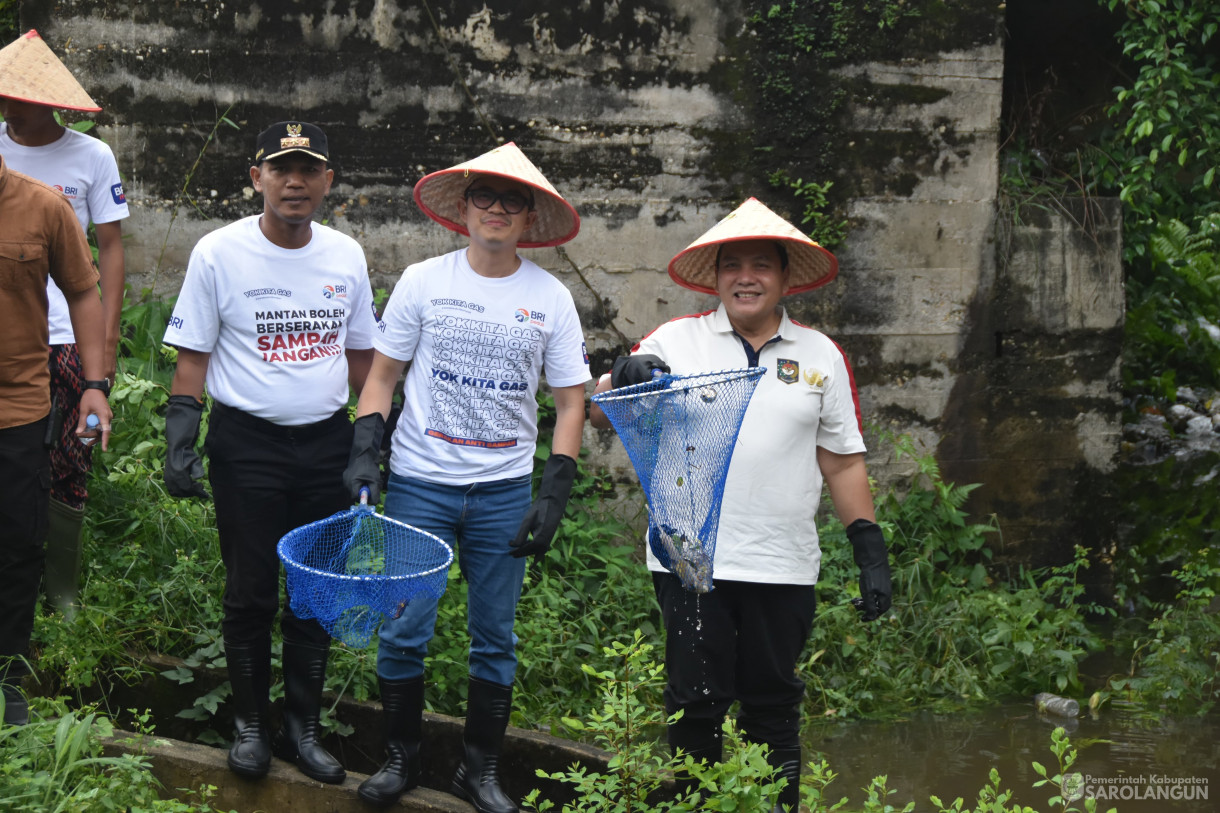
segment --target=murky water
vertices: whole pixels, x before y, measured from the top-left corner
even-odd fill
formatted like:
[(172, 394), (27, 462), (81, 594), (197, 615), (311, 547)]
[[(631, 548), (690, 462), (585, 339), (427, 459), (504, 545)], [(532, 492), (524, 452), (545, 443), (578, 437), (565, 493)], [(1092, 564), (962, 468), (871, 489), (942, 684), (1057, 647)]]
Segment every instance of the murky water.
[[(1201, 719), (1167, 718), (1145, 719), (1122, 707), (1105, 707), (1095, 716), (1071, 720), (1038, 716), (1031, 704), (1009, 705), (978, 714), (947, 716), (919, 713), (902, 722), (819, 725), (806, 733), (806, 749), (821, 751), (838, 777), (827, 790), (828, 800), (846, 796), (857, 810), (866, 797), (863, 789), (875, 775), (888, 775), (887, 786), (898, 791), (888, 799), (897, 809), (912, 801), (919, 813), (938, 813), (928, 796), (936, 795), (948, 806), (960, 795), (970, 810), (993, 767), (999, 771), (1002, 788), (1013, 791), (1013, 801), (1046, 813), (1050, 796), (1061, 794), (1059, 788), (1033, 786), (1040, 778), (1031, 764), (1039, 761), (1053, 777), (1057, 770), (1049, 739), (1055, 725), (1064, 725), (1080, 752), (1073, 770), (1080, 773), (1080, 793), (1098, 798), (1098, 812), (1114, 808), (1121, 813), (1212, 813), (1220, 810), (1220, 714)], [(1074, 804), (1083, 811), (1083, 799)]]

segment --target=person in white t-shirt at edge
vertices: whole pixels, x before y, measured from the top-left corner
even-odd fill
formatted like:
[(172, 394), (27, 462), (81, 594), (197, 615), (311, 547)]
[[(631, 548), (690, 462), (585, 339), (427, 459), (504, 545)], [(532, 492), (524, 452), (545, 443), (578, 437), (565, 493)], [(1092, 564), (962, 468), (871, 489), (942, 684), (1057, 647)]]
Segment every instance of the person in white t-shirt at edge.
[(353, 437), (347, 410), (350, 389), (359, 394), (368, 373), (376, 324), (365, 256), (357, 241), (313, 220), (333, 181), (327, 137), (315, 124), (284, 120), (258, 134), (254, 162), (249, 172), (253, 188), (263, 196), (263, 211), (208, 233), (195, 245), (164, 342), (179, 349), (166, 415), (165, 485), (172, 496), (205, 498), (202, 461), (195, 449), (201, 422), (205, 381), (212, 403), (205, 445), (222, 557), (226, 568), (222, 628), (236, 730), (227, 765), (238, 775), (257, 779), (269, 772), (271, 755), (294, 762), (305, 775), (325, 783), (343, 783), (345, 768), (321, 745), (320, 704), (331, 637), (316, 620), (296, 618), (287, 600), (282, 601), (284, 709), (282, 726), (273, 738), (267, 728), (272, 625), (280, 604), (278, 542), (286, 532), (350, 507), (342, 477)]
[[(740, 702), (738, 723), (745, 739), (770, 746), (769, 761), (787, 781), (774, 811), (798, 810), (801, 761), (800, 713), (804, 687), (795, 666), (811, 631), (821, 555), (816, 518), (824, 482), (852, 543), (859, 576), (861, 618), (872, 621), (891, 607), (891, 584), (886, 544), (876, 519), (866, 470), (859, 405), (850, 366), (838, 345), (819, 331), (793, 322), (780, 302), (785, 295), (811, 290), (830, 281), (838, 271), (834, 256), (752, 197), (675, 257), (667, 269), (678, 285), (721, 298), (716, 310), (671, 320), (651, 332), (598, 381), (597, 393), (650, 380), (657, 369), (682, 375), (759, 366), (768, 368), (751, 398), (732, 457), (724, 489), (713, 567), (714, 590), (702, 595), (691, 592), (648, 551), (648, 562), (666, 630), (667, 712), (684, 714), (666, 730), (671, 748), (716, 763), (722, 758), (721, 726), (733, 701)], [(611, 427), (605, 413), (593, 403), (589, 421), (597, 428)]]
[(99, 139), (63, 126), (56, 120), (55, 109), (94, 112), (102, 110), (33, 29), (0, 51), (0, 153), (8, 167), (50, 185), (67, 196), (85, 233), (92, 222), (95, 230), (106, 333), (103, 378), (85, 381), (66, 299), (53, 280), (47, 281), (52, 409), (49, 436), (52, 479), (44, 578), (45, 593), (52, 607), (71, 615), (77, 603), (81, 563), (81, 532), (87, 497), (87, 482), (92, 463), (92, 446), (80, 443), (76, 436), (81, 392), (88, 386), (108, 393), (115, 374), (125, 279), (121, 221), (130, 214), (115, 158), (109, 146)]
[[(584, 386), (590, 377), (580, 322), (570, 293), (560, 281), (516, 251), (520, 247), (556, 246), (577, 236), (580, 217), (512, 142), (469, 161), (425, 176), (415, 187), (414, 199), (429, 217), (470, 239), (464, 248), (407, 267), (388, 301), (374, 343), (374, 362), (358, 407), (355, 441), (345, 479), (354, 500), (362, 487), (371, 487), (376, 502), (378, 453), (392, 394), (408, 361), (403, 410), (393, 433), (385, 514), (454, 543), (468, 585), (469, 675), (463, 758), (449, 790), (481, 813), (512, 813), (519, 809), (499, 784), (498, 763), (509, 717), (517, 661), (513, 625), (528, 555), (543, 556), (561, 521), (575, 475), (584, 419)], [(437, 618), (437, 601), (418, 599), (380, 629), (378, 673), (388, 758), (380, 770), (358, 788), (368, 803), (388, 807), (419, 782), (425, 657)], [(546, 461), (536, 501), (530, 502), (537, 429), (536, 393), (544, 370), (557, 409), (552, 452)]]

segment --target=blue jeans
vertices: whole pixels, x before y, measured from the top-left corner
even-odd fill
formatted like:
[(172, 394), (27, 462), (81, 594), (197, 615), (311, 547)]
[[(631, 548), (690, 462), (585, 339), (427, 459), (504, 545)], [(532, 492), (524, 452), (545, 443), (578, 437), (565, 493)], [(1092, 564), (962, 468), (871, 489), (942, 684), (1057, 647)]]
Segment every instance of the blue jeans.
[[(467, 625), (471, 640), (469, 674), (476, 678), (509, 687), (513, 684), (517, 662), (513, 626), (528, 559), (511, 557), (509, 543), (518, 530), (531, 501), (531, 475), (508, 479), (456, 486), (433, 483), (390, 474), (384, 507), (385, 515), (441, 537), (454, 548), (462, 575), (468, 583)], [(398, 619), (386, 620), (380, 628), (377, 672), (383, 678), (396, 680), (411, 679), (424, 674), (424, 661), (437, 619), (437, 600), (421, 597), (414, 599)]]

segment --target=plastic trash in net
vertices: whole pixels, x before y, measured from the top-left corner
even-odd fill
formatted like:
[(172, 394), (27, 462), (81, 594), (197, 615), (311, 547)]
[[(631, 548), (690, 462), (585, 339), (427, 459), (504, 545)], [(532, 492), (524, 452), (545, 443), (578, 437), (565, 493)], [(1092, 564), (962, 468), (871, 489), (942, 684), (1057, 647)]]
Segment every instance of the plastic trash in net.
[(366, 506), (358, 506), (288, 532), (279, 542), (276, 550), (285, 567), (291, 609), (300, 618), (315, 618), (335, 638), (354, 648), (367, 646), (384, 618), (397, 618), (409, 602), (424, 595), (437, 600), (444, 593), (453, 552), (449, 545), (437, 536), (376, 513)]
[(685, 588), (702, 594), (712, 590), (714, 553), (723, 490), (731, 456), (750, 399), (766, 367), (677, 376), (663, 373), (649, 382), (596, 394), (592, 400), (604, 411), (623, 443), (649, 503), (648, 545), (662, 565), (679, 577)]

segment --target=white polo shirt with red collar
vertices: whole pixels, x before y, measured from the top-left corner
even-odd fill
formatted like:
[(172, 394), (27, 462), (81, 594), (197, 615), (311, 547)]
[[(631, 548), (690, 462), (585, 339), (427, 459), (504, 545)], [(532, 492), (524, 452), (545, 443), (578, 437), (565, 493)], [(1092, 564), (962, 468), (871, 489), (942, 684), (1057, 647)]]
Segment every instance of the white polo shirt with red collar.
[[(767, 370), (759, 382), (747, 410), (731, 460), (724, 490), (713, 569), (716, 580), (812, 585), (818, 580), (821, 556), (816, 519), (824, 482), (815, 455), (818, 446), (839, 454), (864, 453), (862, 424), (852, 370), (840, 347), (821, 332), (791, 321), (784, 309), (776, 336), (758, 352), (756, 363)], [(658, 355), (678, 375), (746, 368), (754, 362), (741, 337), (732, 330), (723, 304), (714, 311), (673, 319), (646, 336), (631, 352)], [(649, 549), (647, 562), (652, 571), (665, 571)]]

